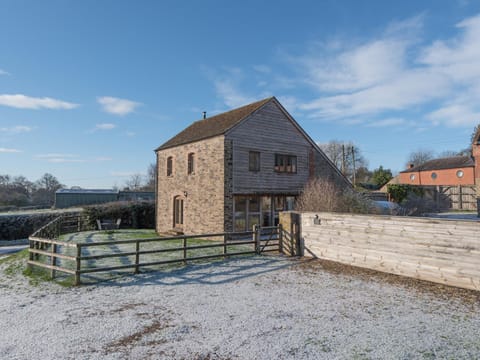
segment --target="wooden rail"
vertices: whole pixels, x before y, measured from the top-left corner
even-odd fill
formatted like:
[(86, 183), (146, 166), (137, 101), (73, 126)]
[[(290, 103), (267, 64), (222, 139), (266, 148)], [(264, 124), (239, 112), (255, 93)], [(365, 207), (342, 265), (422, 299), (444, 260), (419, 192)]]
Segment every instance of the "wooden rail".
[[(150, 266), (180, 263), (206, 259), (225, 258), (233, 256), (260, 254), (267, 252), (282, 252), (282, 227), (278, 227), (254, 227), (254, 231), (244, 232), (220, 233), (196, 235), (186, 235), (167, 237), (159, 237), (143, 239), (118, 240), (87, 243), (75, 243), (33, 236), (29, 238), (30, 244), (28, 265), (49, 269), (51, 277), (55, 277), (57, 271), (72, 275), (74, 275), (74, 285), (81, 285), (81, 274), (129, 269), (133, 269), (135, 273), (139, 273), (141, 268)], [(131, 264), (85, 268), (81, 266), (87, 261), (123, 257), (135, 257)], [(128, 245), (133, 244), (133, 250), (94, 255), (84, 255), (82, 250), (98, 247), (111, 249), (111, 246)], [(142, 255), (161, 254), (164, 253), (178, 253), (182, 255), (176, 259), (152, 261), (142, 261)], [(182, 245), (169, 248), (142, 249), (143, 244), (153, 244), (159, 247), (162, 243), (178, 239)], [(189, 245), (188, 241), (192, 239), (199, 239), (218, 238), (222, 236), (224, 240), (218, 243), (195, 245)], [(47, 225), (50, 229), (36, 232), (35, 235), (44, 234), (50, 236), (60, 228), (61, 220), (57, 220)], [(188, 256), (188, 252), (203, 249), (210, 249), (220, 248), (222, 253), (197, 256)], [(232, 249), (230, 247), (247, 246), (252, 244), (252, 250)], [(59, 266), (58, 259), (69, 265)], [(39, 256), (46, 258), (44, 262), (40, 261)], [(239, 237), (243, 238), (239, 240), (231, 240)]]

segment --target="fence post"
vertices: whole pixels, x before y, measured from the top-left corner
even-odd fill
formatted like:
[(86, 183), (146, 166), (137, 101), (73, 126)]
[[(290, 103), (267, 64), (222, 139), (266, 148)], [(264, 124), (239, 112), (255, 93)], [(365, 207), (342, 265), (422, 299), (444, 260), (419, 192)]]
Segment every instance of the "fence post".
[[(34, 255), (31, 249), (34, 249), (34, 240), (30, 239), (29, 240), (29, 261), (33, 261), (34, 259)], [(33, 266), (30, 264), (28, 264), (28, 269), (31, 270), (33, 269)]]
[(75, 286), (79, 286), (81, 283), (80, 277), (81, 263), (81, 245), (79, 244), (77, 244), (76, 251), (76, 264), (75, 277), (74, 284)]
[(141, 242), (137, 241), (135, 243), (135, 269), (134, 273), (137, 274), (139, 273), (139, 258), (140, 254), (139, 253), (140, 247), (140, 243)]
[(284, 253), (283, 248), (283, 229), (282, 224), (278, 224), (278, 229), (279, 253), (283, 254)]
[(227, 256), (226, 257), (227, 253), (227, 236), (228, 236), (225, 232), (223, 242), (223, 255), (224, 255), (223, 259), (225, 260)]
[(261, 251), (260, 250), (260, 229), (259, 225), (254, 225), (253, 228), (254, 235), (255, 249), (255, 253), (258, 255), (260, 255)]
[(183, 259), (185, 266), (187, 263), (187, 238), (185, 235), (183, 238)]
[[(51, 266), (56, 266), (57, 264), (57, 259), (56, 255), (57, 251), (57, 244), (52, 244)], [(56, 273), (55, 269), (51, 268), (51, 274), (50, 272), (51, 278), (52, 279), (54, 279), (56, 274)]]

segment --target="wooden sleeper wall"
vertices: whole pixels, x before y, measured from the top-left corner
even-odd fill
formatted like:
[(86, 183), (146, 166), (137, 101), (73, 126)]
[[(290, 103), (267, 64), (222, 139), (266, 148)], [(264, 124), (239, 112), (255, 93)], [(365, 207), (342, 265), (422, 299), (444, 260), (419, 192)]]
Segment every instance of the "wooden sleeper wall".
[[(322, 213), (301, 213), (301, 236), (304, 240), (306, 257), (311, 252), (317, 257), (342, 263), (376, 270), (469, 289), (480, 290), (480, 222), (445, 220), (421, 218)], [(320, 220), (320, 224), (313, 224), (316, 214)]]

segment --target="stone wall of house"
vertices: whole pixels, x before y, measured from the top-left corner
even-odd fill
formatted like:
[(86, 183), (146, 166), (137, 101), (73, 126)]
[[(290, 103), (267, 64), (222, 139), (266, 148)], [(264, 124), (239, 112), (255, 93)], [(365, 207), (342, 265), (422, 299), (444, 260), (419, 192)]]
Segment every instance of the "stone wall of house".
[[(163, 150), (157, 151), (157, 172), (158, 176), (157, 215), (156, 229), (159, 234), (174, 230), (174, 199), (178, 196), (184, 200), (184, 221), (183, 228), (175, 229), (186, 234), (195, 234), (224, 232), (225, 222), (224, 212), (225, 208), (225, 188), (232, 185), (225, 182), (225, 162), (229, 160), (224, 157), (225, 143), (223, 135), (212, 138)], [(188, 174), (188, 157), (190, 153), (194, 153), (194, 174)], [(171, 176), (167, 176), (167, 159), (171, 155), (173, 159), (173, 172)]]
[(224, 212), (224, 232), (234, 232), (233, 206), (234, 202), (233, 195), (233, 141), (225, 139), (224, 150)]

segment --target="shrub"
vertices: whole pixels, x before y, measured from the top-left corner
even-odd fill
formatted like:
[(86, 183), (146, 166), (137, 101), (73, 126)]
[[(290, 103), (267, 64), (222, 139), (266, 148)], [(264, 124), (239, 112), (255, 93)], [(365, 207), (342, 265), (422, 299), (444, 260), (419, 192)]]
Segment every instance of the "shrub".
[(427, 213), (439, 212), (439, 207), (437, 203), (431, 199), (427, 199), (413, 192), (409, 192), (407, 196), (402, 203), (402, 207), (405, 211), (407, 216), (421, 216)]
[(115, 202), (104, 204), (85, 206), (84, 211), (88, 218), (91, 225), (96, 226), (96, 220), (115, 219), (121, 219), (121, 228), (148, 229), (155, 229), (155, 203), (151, 201), (136, 201), (134, 202)]
[(423, 190), (420, 188), (406, 184), (390, 184), (388, 185), (387, 186), (387, 191), (390, 196), (390, 198), (394, 201), (398, 203), (402, 203), (402, 201), (406, 199), (409, 194), (414, 194), (419, 197), (423, 197)]
[(330, 179), (324, 178), (315, 178), (307, 183), (296, 202), (296, 211), (321, 211), (332, 212), (355, 213), (366, 213), (373, 212), (374, 207), (371, 201), (367, 199), (361, 194), (352, 189), (340, 186)]

